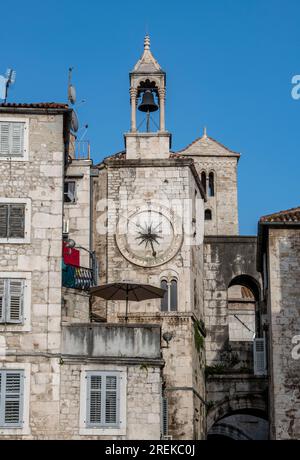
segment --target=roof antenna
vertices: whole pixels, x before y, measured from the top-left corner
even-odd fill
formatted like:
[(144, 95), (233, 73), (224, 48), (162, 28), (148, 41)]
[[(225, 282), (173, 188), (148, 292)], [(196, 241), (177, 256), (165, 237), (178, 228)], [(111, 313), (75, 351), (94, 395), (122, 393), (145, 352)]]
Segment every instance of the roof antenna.
[(72, 75), (73, 67), (71, 67), (69, 68), (68, 79), (68, 98), (69, 102), (73, 105), (76, 103), (76, 91), (74, 85), (73, 86), (71, 82), (72, 78)]
[(16, 72), (12, 69), (7, 69), (5, 76), (0, 75), (0, 99), (1, 99), (5, 100), (4, 101), (5, 104), (7, 100), (8, 90), (9, 86), (15, 83), (16, 76)]

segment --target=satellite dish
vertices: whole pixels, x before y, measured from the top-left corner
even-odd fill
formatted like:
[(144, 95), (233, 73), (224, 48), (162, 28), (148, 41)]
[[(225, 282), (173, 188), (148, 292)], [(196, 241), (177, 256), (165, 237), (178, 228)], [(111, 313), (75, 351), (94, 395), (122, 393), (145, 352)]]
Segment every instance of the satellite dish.
[(76, 113), (73, 108), (71, 120), (71, 128), (73, 132), (77, 132), (79, 127), (79, 123), (78, 118)]
[(74, 85), (70, 84), (69, 83), (68, 90), (68, 99), (69, 101), (73, 106), (76, 102), (76, 91)]

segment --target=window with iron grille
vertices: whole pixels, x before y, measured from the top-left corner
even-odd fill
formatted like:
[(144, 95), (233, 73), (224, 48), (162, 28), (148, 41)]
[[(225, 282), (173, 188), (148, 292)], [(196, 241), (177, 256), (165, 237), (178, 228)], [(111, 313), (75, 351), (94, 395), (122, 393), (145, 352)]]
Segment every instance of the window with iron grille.
[(118, 373), (98, 372), (87, 372), (87, 415), (86, 426), (90, 428), (119, 428), (120, 424), (120, 409), (119, 411), (120, 403), (120, 377)]
[(10, 428), (18, 428), (23, 426), (23, 399), (24, 377), (24, 372), (16, 370), (0, 370), (0, 427)]
[(25, 238), (25, 204), (21, 203), (14, 203), (8, 204), (0, 202), (0, 238)]
[(17, 323), (15, 324), (23, 323), (23, 315), (24, 293), (24, 289), (25, 281), (22, 279), (0, 279), (0, 323)]
[(0, 121), (0, 156), (16, 156), (16, 157), (24, 155), (24, 136), (25, 122), (12, 122)]

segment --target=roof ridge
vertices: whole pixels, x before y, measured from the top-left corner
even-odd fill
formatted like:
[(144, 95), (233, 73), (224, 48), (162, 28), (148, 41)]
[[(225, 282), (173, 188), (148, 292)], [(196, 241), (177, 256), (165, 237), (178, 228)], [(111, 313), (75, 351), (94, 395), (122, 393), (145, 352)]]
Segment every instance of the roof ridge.
[(214, 142), (229, 152), (234, 154), (236, 155), (240, 155), (239, 153), (230, 149), (220, 142), (210, 136), (206, 135), (201, 136), (203, 137), (199, 137), (189, 144), (184, 148), (176, 152), (179, 153), (180, 153), (186, 150), (199, 141), (200, 141), (203, 139), (208, 139)]

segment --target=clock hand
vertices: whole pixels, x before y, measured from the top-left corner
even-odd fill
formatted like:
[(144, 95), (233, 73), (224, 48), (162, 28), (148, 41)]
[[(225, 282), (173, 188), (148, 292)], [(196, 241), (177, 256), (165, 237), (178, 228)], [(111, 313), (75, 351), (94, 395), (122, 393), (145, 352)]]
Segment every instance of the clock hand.
[(150, 242), (152, 250), (152, 254), (155, 259), (157, 253), (156, 252), (154, 249), (153, 245), (153, 241), (151, 240)]

